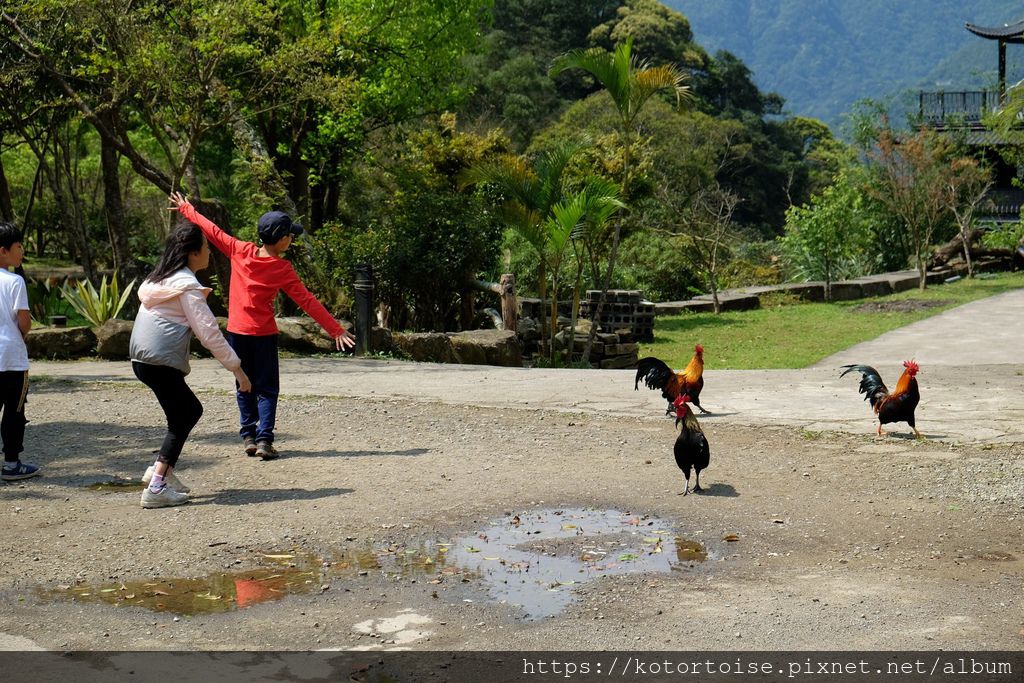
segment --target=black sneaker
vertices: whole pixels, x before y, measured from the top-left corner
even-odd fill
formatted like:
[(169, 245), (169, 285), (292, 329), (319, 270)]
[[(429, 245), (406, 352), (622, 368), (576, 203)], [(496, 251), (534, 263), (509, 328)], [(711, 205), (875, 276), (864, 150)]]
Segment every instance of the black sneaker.
[(256, 441), (253, 437), (245, 437), (243, 440), (243, 444), (246, 455), (250, 457), (256, 457), (258, 449)]
[(278, 452), (270, 442), (266, 441), (259, 441), (255, 454), (264, 460), (270, 460), (275, 459), (279, 456)]
[(39, 467), (35, 465), (24, 463), (19, 460), (13, 463), (5, 463), (2, 469), (2, 474), (0, 474), (0, 478), (5, 481), (14, 481), (26, 479), (37, 476), (41, 474)]

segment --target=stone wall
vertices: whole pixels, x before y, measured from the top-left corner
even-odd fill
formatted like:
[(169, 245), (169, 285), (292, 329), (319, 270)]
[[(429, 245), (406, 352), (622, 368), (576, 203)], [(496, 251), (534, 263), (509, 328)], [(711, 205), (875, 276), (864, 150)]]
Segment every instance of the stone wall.
[[(371, 331), (371, 347), (377, 351), (400, 353), (416, 361), (447, 363), (483, 364), (522, 367), (522, 348), (516, 333), (497, 330), (478, 330), (454, 333), (434, 333), (404, 334), (377, 327)], [(108, 321), (95, 330), (85, 327), (60, 328), (50, 327), (33, 328), (27, 339), (29, 357), (37, 359), (68, 359), (96, 355), (108, 360), (128, 360), (133, 321), (116, 319)], [(280, 350), (303, 354), (337, 354), (334, 340), (327, 336), (314, 320), (303, 317), (283, 317), (277, 319)], [(209, 352), (193, 337), (191, 351), (197, 355), (210, 357)], [(222, 332), (226, 332), (227, 318), (217, 318)], [(351, 324), (341, 320), (347, 330)]]

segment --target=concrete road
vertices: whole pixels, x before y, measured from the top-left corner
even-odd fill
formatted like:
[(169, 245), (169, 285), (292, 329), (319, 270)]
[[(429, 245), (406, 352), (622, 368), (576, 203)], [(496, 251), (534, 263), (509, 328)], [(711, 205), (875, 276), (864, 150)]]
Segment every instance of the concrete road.
[[(850, 363), (873, 364), (891, 388), (896, 383), (905, 359), (915, 358), (920, 365), (921, 404), (917, 412), (918, 428), (930, 439), (954, 442), (1024, 442), (1024, 372), (1020, 360), (1024, 326), (1024, 289), (971, 303), (889, 333), (829, 357), (811, 367), (798, 370), (716, 370), (713, 349), (707, 355), (702, 405), (715, 414), (700, 418), (721, 425), (788, 425), (804, 430), (873, 433), (876, 423), (869, 407), (857, 392), (858, 376), (839, 377), (839, 366)], [(658, 392), (633, 389), (634, 370), (560, 370), (436, 364), (341, 358), (286, 359), (282, 363), (282, 394), (421, 400), (508, 408), (599, 412), (624, 415), (658, 416), (666, 407)], [(33, 362), (31, 374), (80, 381), (137, 382), (127, 362), (80, 361), (76, 362)], [(229, 389), (232, 377), (213, 360), (193, 361), (192, 387)], [(910, 429), (901, 424), (886, 427), (898, 436), (906, 437)]]

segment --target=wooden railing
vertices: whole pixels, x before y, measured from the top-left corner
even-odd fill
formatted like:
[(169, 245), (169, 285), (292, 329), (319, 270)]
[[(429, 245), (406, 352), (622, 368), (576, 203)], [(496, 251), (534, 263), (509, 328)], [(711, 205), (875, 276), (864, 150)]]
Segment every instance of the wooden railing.
[(999, 188), (990, 190), (986, 197), (986, 201), (979, 205), (978, 212), (978, 217), (987, 220), (993, 220), (997, 222), (1015, 222), (1020, 219), (1022, 210), (1024, 206), (1024, 190)]
[(999, 93), (995, 91), (942, 91), (938, 92), (919, 92), (919, 114), (922, 122), (934, 126), (942, 127), (957, 125), (980, 127), (984, 116), (996, 110), (1000, 105)]

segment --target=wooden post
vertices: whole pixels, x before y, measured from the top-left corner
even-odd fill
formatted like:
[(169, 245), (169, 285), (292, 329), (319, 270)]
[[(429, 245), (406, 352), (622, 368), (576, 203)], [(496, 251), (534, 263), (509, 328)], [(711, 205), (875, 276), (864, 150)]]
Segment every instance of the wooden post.
[(470, 285), (476, 289), (497, 294), (501, 300), (501, 309), (503, 329), (518, 332), (518, 301), (515, 290), (515, 274), (503, 274), (499, 283), (495, 283), (478, 280), (471, 281)]
[(505, 329), (510, 331), (517, 332), (518, 324), (518, 305), (515, 287), (516, 282), (514, 274), (502, 274), (500, 281), (502, 307), (501, 310)]

